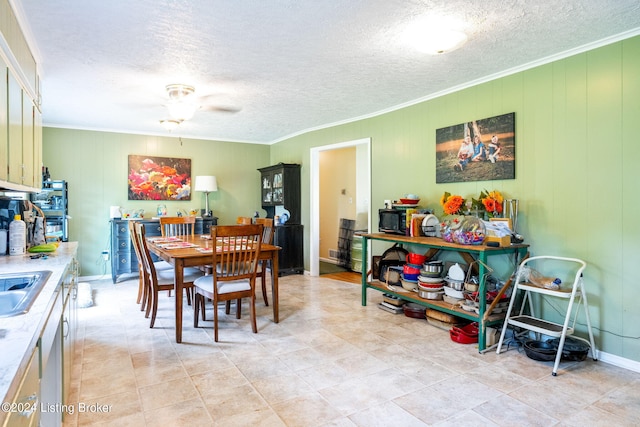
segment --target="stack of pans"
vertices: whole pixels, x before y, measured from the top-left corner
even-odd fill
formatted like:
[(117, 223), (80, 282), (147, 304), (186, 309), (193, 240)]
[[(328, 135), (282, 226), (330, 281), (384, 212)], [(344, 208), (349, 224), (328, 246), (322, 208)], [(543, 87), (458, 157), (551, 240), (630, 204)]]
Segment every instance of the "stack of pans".
[(442, 261), (426, 261), (420, 270), (420, 274), (418, 277), (418, 292), (420, 297), (423, 298), (433, 300), (441, 300), (444, 294), (443, 285), (444, 285), (442, 277), (443, 264)]

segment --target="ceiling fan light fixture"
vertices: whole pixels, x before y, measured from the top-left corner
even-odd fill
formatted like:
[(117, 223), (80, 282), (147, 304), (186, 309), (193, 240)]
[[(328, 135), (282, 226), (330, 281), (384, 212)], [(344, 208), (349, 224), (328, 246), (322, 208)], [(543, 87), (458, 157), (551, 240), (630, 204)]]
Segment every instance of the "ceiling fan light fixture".
[(168, 111), (171, 118), (177, 121), (182, 121), (189, 120), (193, 117), (199, 106), (187, 101), (181, 100), (172, 101), (167, 104)]
[(193, 95), (196, 89), (192, 86), (183, 84), (171, 84), (166, 86), (166, 90), (170, 101), (166, 105), (168, 109), (170, 117), (174, 120), (181, 122), (192, 118), (199, 107), (193, 100)]
[(180, 125), (181, 121), (171, 119), (167, 119), (165, 120), (161, 120), (160, 122), (163, 127), (168, 131), (170, 132), (174, 130)]
[(419, 42), (419, 49), (426, 53), (435, 55), (447, 53), (455, 50), (461, 47), (467, 40), (467, 36), (464, 32), (450, 29), (438, 29), (436, 30), (427, 32)]
[(195, 88), (193, 86), (182, 84), (170, 84), (166, 86), (166, 90), (170, 99), (173, 100), (177, 100), (182, 99), (188, 96), (193, 94), (195, 92)]

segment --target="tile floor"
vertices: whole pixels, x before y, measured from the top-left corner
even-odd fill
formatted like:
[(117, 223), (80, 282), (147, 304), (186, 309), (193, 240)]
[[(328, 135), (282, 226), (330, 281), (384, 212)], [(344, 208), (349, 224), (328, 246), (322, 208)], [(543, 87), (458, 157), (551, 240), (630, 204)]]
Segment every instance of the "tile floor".
[(382, 294), (371, 290), (368, 307), (361, 307), (359, 286), (330, 279), (295, 275), (281, 278), (281, 323), (273, 324), (271, 309), (258, 302), (258, 334), (252, 334), (246, 312), (241, 320), (222, 315), (219, 344), (212, 341), (212, 321), (194, 331), (191, 311), (186, 311), (182, 345), (174, 343), (173, 298), (162, 294), (156, 326), (152, 330), (136, 304), (137, 278), (113, 285), (110, 280), (92, 281), (96, 305), (80, 311), (79, 343), (73, 374), (71, 401), (112, 406), (107, 413), (76, 413), (66, 417), (65, 426), (105, 425), (111, 426), (415, 426), (433, 425), (444, 426), (628, 426), (640, 424), (640, 374), (590, 360), (562, 365), (558, 377), (551, 376), (551, 363), (535, 362), (515, 350), (497, 356), (494, 352), (479, 354), (475, 346), (453, 343), (446, 332), (417, 319), (387, 313), (375, 307)]

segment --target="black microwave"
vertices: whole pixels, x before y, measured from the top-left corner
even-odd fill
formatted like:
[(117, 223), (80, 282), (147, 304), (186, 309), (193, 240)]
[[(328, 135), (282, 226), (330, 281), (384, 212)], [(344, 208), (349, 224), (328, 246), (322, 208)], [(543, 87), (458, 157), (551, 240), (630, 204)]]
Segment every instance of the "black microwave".
[(379, 231), (387, 233), (406, 235), (406, 209), (379, 209)]

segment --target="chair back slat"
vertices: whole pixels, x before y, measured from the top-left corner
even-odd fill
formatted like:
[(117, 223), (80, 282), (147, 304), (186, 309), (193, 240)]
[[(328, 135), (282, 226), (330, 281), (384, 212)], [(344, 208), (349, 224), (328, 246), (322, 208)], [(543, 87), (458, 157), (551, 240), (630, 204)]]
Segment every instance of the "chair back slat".
[(195, 236), (195, 217), (185, 216), (183, 217), (160, 217), (161, 233), (162, 237), (174, 237)]
[(211, 228), (212, 241), (215, 242), (215, 252), (213, 259), (214, 268), (213, 269), (214, 281), (229, 281), (245, 279), (255, 280), (256, 268), (262, 240), (263, 225), (251, 225), (215, 226)]
[(149, 250), (147, 245), (145, 232), (145, 228), (144, 224), (140, 223), (135, 223), (134, 226), (135, 230), (135, 234), (140, 254), (140, 260), (145, 272), (149, 277), (150, 279), (155, 276), (155, 267)]
[(254, 223), (263, 225), (263, 235), (262, 244), (271, 244), (273, 239), (274, 231), (274, 220), (271, 218), (256, 218)]

